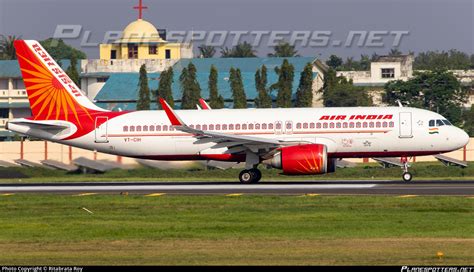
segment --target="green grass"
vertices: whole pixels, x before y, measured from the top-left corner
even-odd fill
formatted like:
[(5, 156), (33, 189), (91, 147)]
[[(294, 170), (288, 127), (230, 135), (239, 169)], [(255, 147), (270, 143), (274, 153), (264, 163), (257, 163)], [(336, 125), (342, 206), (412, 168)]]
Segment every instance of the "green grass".
[[(231, 181), (236, 181), (239, 173), (242, 169), (214, 170), (207, 170), (197, 167), (192, 169), (182, 170), (163, 170), (139, 167), (131, 170), (113, 170), (103, 174), (90, 174), (68, 173), (58, 170), (52, 170), (41, 168), (11, 168), (10, 170), (18, 171), (30, 177), (31, 178), (13, 179), (9, 179), (1, 178), (3, 169), (0, 168), (0, 182), (5, 183), (10, 182), (21, 183), (44, 182), (75, 182), (98, 181), (204, 181), (208, 180)], [(281, 170), (275, 169), (267, 169), (261, 168), (263, 176), (263, 181), (268, 180), (276, 181), (279, 180), (315, 180), (348, 179), (391, 179), (400, 180), (402, 171), (399, 167), (384, 169), (377, 164), (371, 163), (351, 168), (337, 169), (335, 173), (315, 176), (288, 176), (280, 175)], [(471, 165), (464, 169), (457, 167), (447, 167), (439, 163), (415, 163), (410, 170), (413, 174), (415, 180), (432, 179), (474, 179), (474, 166)]]
[[(168, 195), (157, 197), (106, 195), (81, 196), (20, 194), (11, 196), (0, 196), (0, 263), (5, 264), (231, 264), (389, 264), (396, 265), (419, 264), (432, 265), (473, 264), (474, 257), (474, 199), (465, 197), (429, 197), (399, 198), (391, 196), (319, 196), (315, 197), (281, 196), (255, 196), (245, 195), (238, 197), (214, 196), (180, 196)], [(442, 251), (446, 257), (440, 260), (435, 257), (437, 251)], [(93, 214), (87, 213), (82, 207), (89, 209)]]

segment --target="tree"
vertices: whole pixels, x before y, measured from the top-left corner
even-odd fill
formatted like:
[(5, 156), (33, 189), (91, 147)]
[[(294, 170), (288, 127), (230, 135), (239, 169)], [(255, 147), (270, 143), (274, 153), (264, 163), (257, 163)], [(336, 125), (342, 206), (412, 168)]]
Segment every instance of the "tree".
[(221, 57), (226, 58), (241, 58), (256, 57), (256, 52), (249, 43), (245, 42), (241, 43), (238, 43), (234, 48), (230, 49), (226, 47), (221, 49)]
[(51, 56), (52, 58), (56, 60), (67, 59), (71, 59), (74, 55), (76, 59), (86, 59), (87, 57), (85, 53), (68, 45), (61, 39), (58, 39), (50, 38), (39, 42), (44, 48)]
[(471, 61), (473, 61), (472, 56), (470, 60), (469, 55), (463, 52), (454, 49), (450, 49), (452, 50), (439, 52), (440, 51), (433, 51), (421, 52), (416, 56), (414, 61), (413, 68), (417, 70), (424, 70), (447, 69), (445, 70), (454, 69), (469, 69), (472, 65)]
[(391, 56), (401, 56), (402, 54), (403, 53), (396, 48), (392, 48), (389, 53), (388, 55)]
[(14, 46), (14, 41), (19, 39), (20, 37), (10, 35), (8, 36), (0, 35), (0, 59), (3, 60), (12, 60), (16, 59), (16, 54)]
[(326, 62), (327, 65), (331, 68), (335, 70), (339, 70), (338, 69), (343, 63), (343, 59), (335, 55), (331, 55), (327, 61)]
[[(160, 75), (159, 85), (157, 91), (157, 97), (165, 99), (168, 104), (172, 107), (174, 107), (174, 99), (172, 93), (172, 84), (174, 80), (173, 77), (174, 73), (172, 67), (169, 67), (167, 70), (163, 71)], [(157, 100), (159, 108), (161, 108), (161, 104)]]
[(305, 67), (303, 71), (301, 72), (299, 86), (296, 93), (296, 107), (311, 107), (312, 105), (313, 95), (312, 88), (313, 78), (313, 74), (312, 70), (313, 66), (310, 62)]
[(73, 55), (70, 61), (70, 64), (66, 71), (66, 73), (75, 84), (79, 87), (80, 87), (80, 78), (79, 74), (77, 70), (77, 60), (75, 56)]
[(278, 45), (274, 46), (274, 53), (270, 53), (269, 52), (268, 57), (297, 57), (299, 56), (297, 50), (295, 50), (295, 46), (293, 45), (291, 45), (287, 42), (280, 42)]
[(181, 87), (183, 94), (182, 96), (181, 109), (195, 109), (198, 103), (201, 96), (201, 89), (196, 77), (196, 68), (192, 62), (190, 62), (187, 67), (183, 68), (180, 78)]
[(138, 109), (136, 110), (149, 110), (150, 108), (150, 91), (148, 85), (148, 83), (147, 72), (146, 67), (144, 63), (140, 68), (139, 75), (139, 84), (138, 82), (139, 90), (139, 95), (136, 108)]
[(472, 137), (474, 136), (474, 105), (471, 105), (471, 107), (469, 111), (464, 112), (463, 117), (464, 122), (463, 127), (466, 132)]
[(243, 108), (247, 108), (247, 101), (245, 92), (242, 81), (240, 69), (234, 69), (233, 66), (230, 70), (230, 78), (229, 76), (230, 85), (232, 92), (233, 96), (234, 104), (233, 108), (236, 109)]
[(276, 67), (275, 70), (279, 77), (278, 82), (271, 86), (271, 90), (278, 90), (277, 98), (276, 99), (276, 103), (277, 107), (288, 108), (292, 106), (292, 100), (291, 102), (292, 94), (292, 88), (294, 76), (294, 66), (289, 63), (287, 59), (285, 59), (280, 67)]
[(325, 75), (325, 80), (323, 88), (323, 93), (322, 97), (324, 106), (329, 107), (342, 107), (365, 106), (372, 106), (372, 100), (363, 87), (357, 87), (353, 85), (352, 81), (348, 81), (345, 77), (341, 76), (338, 77), (335, 70), (331, 68)]
[(213, 65), (212, 64), (210, 71), (209, 79), (208, 83), (209, 91), (209, 97), (210, 107), (213, 109), (217, 109), (224, 108), (224, 98), (218, 93), (218, 89), (217, 85), (218, 81), (218, 73), (217, 68)]
[(460, 83), (452, 73), (444, 70), (437, 70), (415, 73), (414, 77), (407, 81), (391, 81), (385, 84), (385, 94), (383, 98), (384, 102), (391, 104), (395, 104), (396, 100), (400, 100), (403, 104), (408, 104), (413, 107), (423, 108), (437, 112), (447, 118), (454, 124), (459, 126), (463, 123), (461, 119), (463, 104), (465, 103), (467, 96), (466, 88), (462, 88)]
[(262, 65), (261, 69), (257, 69), (256, 73), (255, 74), (255, 84), (258, 95), (255, 99), (255, 104), (257, 108), (271, 108), (272, 106), (272, 100), (266, 86), (267, 84), (267, 69), (265, 65)]
[(211, 58), (215, 55), (216, 51), (215, 47), (214, 46), (202, 45), (198, 47), (198, 48), (200, 52), (200, 56), (203, 58)]

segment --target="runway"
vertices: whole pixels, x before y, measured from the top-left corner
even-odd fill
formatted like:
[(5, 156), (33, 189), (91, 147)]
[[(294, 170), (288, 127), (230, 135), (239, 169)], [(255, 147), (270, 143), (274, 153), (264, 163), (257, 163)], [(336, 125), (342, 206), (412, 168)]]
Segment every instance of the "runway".
[(118, 182), (110, 183), (72, 183), (38, 184), (0, 184), (0, 194), (11, 193), (92, 193), (113, 194), (125, 192), (135, 194), (163, 193), (170, 194), (208, 194), (212, 195), (229, 194), (268, 194), (281, 195), (304, 194), (363, 195), (449, 195), (474, 196), (474, 181), (421, 181), (406, 183), (397, 181), (381, 180), (376, 181), (370, 180), (358, 180), (356, 181), (309, 181), (287, 182), (274, 182), (268, 181), (257, 184), (244, 184), (229, 182), (146, 182), (122, 183)]

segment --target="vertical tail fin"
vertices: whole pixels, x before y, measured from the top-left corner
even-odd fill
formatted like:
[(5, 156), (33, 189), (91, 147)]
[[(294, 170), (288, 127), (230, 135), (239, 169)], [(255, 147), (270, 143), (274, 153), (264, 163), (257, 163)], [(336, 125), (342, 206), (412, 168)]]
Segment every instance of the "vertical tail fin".
[(28, 96), (33, 117), (36, 120), (63, 120), (72, 122), (81, 126), (81, 122), (88, 119), (93, 120), (92, 115), (97, 112), (105, 111), (92, 103), (80, 90), (76, 85), (62, 69), (37, 41), (31, 40), (16, 40), (14, 45)]

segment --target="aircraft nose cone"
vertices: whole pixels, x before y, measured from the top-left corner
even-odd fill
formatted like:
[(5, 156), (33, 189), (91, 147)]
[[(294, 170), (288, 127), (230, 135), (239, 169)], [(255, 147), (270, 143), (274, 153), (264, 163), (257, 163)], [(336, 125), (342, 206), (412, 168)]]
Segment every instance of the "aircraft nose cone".
[(458, 148), (462, 148), (469, 143), (469, 135), (463, 130), (457, 127), (458, 131), (456, 134), (456, 141), (455, 141), (458, 146)]
[(460, 133), (461, 134), (460, 137), (460, 143), (462, 144), (462, 148), (463, 147), (469, 143), (470, 138), (468, 134), (463, 130), (461, 130)]

